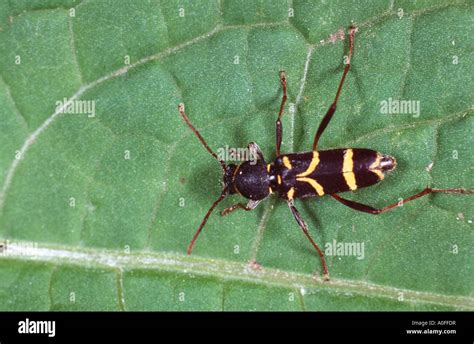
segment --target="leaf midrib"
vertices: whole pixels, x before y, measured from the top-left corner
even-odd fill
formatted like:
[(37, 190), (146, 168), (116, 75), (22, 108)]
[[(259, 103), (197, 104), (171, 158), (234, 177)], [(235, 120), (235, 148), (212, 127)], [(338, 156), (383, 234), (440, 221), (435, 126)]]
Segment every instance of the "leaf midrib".
[(446, 295), (425, 291), (420, 291), (393, 287), (374, 283), (334, 278), (327, 282), (318, 277), (307, 274), (265, 268), (253, 269), (247, 264), (221, 259), (214, 259), (195, 256), (188, 256), (176, 253), (164, 253), (137, 251), (126, 254), (111, 250), (46, 245), (27, 241), (8, 241), (7, 250), (0, 256), (0, 260), (13, 260), (25, 262), (36, 262), (56, 265), (65, 265), (80, 266), (86, 268), (98, 268), (122, 271), (139, 270), (148, 270), (179, 273), (189, 275), (212, 277), (223, 281), (236, 280), (259, 285), (285, 287), (308, 291), (318, 291), (323, 290), (341, 294), (356, 294), (367, 297), (397, 300), (402, 292), (404, 301), (413, 304), (425, 303), (453, 307), (459, 310), (474, 310), (474, 298), (457, 295)]

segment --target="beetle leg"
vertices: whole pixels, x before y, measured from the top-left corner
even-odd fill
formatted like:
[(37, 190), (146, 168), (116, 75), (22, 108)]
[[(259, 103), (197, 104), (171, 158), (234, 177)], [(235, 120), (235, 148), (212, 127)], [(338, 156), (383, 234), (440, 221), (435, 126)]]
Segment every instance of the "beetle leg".
[(249, 160), (260, 160), (264, 161), (264, 158), (263, 153), (260, 148), (255, 142), (252, 142), (248, 144), (248, 148), (249, 152), (252, 152), (250, 156), (251, 159)]
[(220, 215), (223, 216), (227, 215), (237, 209), (242, 209), (246, 211), (249, 211), (255, 209), (257, 206), (261, 201), (262, 200), (253, 201), (255, 200), (249, 200), (249, 202), (245, 205), (241, 203), (238, 203), (231, 206), (221, 211)]
[(341, 79), (333, 102), (324, 117), (319, 126), (314, 139), (313, 146), (313, 151), (317, 151), (317, 145), (320, 137), (326, 128), (335, 112), (340, 93), (345, 80), (347, 74), (349, 70), (353, 51), (354, 41), (354, 37), (357, 30), (354, 26), (349, 29), (349, 52), (343, 74)]
[(389, 205), (379, 209), (357, 202), (345, 199), (336, 194), (331, 194), (332, 197), (341, 203), (353, 209), (363, 212), (376, 215), (383, 213), (395, 208), (399, 207), (408, 202), (429, 194), (434, 193), (453, 193), (472, 194), (474, 193), (474, 189), (463, 189), (459, 188), (447, 189), (441, 189), (425, 188), (424, 190), (414, 195), (396, 203)]
[(282, 126), (281, 119), (286, 101), (287, 99), (287, 88), (286, 75), (284, 71), (280, 71), (280, 81), (282, 86), (283, 92), (283, 94), (281, 103), (278, 117), (276, 123), (276, 155), (279, 156), (280, 154), (280, 150), (282, 139)]
[(288, 201), (288, 205), (294, 216), (298, 224), (312, 245), (317, 251), (320, 257), (323, 268), (323, 277), (325, 281), (329, 280), (329, 274), (326, 262), (324, 257), (324, 253), (322, 251), (312, 238), (308, 230), (308, 228), (305, 222), (298, 211), (294, 205), (294, 203), (291, 199), (291, 201)]

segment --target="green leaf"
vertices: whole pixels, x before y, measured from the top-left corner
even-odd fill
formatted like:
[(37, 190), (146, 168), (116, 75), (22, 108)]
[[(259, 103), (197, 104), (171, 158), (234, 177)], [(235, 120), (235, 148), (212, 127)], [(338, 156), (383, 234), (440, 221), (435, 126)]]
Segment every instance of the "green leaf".
[[(471, 196), (439, 194), (425, 197), (377, 217), (356, 212), (327, 197), (295, 202), (321, 247), (331, 242), (364, 244), (364, 256), (327, 256), (332, 281), (322, 282), (320, 260), (302, 234), (283, 201), (272, 196), (252, 212), (236, 212), (223, 218), (214, 213), (198, 239), (192, 256), (186, 256), (187, 245), (206, 212), (220, 192), (221, 170), (178, 115), (177, 104), (184, 102), (189, 117), (212, 148), (243, 147), (256, 140), (269, 162), (275, 158), (275, 121), (281, 98), (278, 72), (285, 69), (288, 79), (288, 101), (283, 119), (283, 152), (309, 151), (316, 128), (333, 99), (344, 67), (343, 61), (348, 45), (341, 35), (353, 22), (358, 28), (353, 59), (335, 116), (320, 141), (320, 148), (368, 147), (396, 157), (399, 166), (378, 185), (346, 196), (379, 208), (427, 187), (471, 187), (474, 175), (473, 140), (473, 92), (472, 5), (467, 1), (369, 1), (357, 7), (348, 1), (332, 1), (322, 4), (311, 1), (273, 1), (99, 1), (51, 0), (0, 2), (0, 238), (4, 241), (0, 261), (0, 310), (474, 310), (473, 201)], [(381, 102), (389, 99), (419, 101), (421, 114), (381, 114)], [(67, 106), (77, 100), (95, 102), (95, 117), (84, 113), (60, 113), (57, 105), (67, 97)], [(242, 200), (233, 194), (220, 205), (218, 210)]]

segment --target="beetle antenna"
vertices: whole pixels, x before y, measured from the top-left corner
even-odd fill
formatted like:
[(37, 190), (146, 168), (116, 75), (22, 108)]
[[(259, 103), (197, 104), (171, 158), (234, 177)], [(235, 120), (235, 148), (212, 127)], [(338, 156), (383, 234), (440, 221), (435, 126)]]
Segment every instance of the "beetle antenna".
[(190, 255), (193, 249), (193, 247), (197, 239), (208, 219), (210, 215), (216, 206), (225, 198), (226, 194), (226, 189), (224, 189), (221, 194), (219, 198), (214, 202), (206, 214), (204, 218), (199, 227), (195, 233), (187, 249), (187, 254)]
[(202, 144), (213, 157), (220, 163), (223, 170), (226, 171), (226, 165), (224, 161), (220, 159), (217, 155), (209, 146), (199, 132), (191, 123), (184, 111), (184, 105), (185, 104), (181, 103), (178, 105), (178, 109), (180, 114), (186, 123), (194, 133), (200, 141)]

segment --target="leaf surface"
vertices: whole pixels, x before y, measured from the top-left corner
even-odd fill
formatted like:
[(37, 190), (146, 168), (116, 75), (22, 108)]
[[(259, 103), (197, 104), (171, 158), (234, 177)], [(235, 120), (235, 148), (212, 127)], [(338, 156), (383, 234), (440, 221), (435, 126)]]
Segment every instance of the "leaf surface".
[[(256, 140), (269, 162), (275, 158), (274, 125), (281, 98), (278, 72), (285, 69), (288, 79), (288, 101), (283, 120), (283, 152), (309, 151), (319, 122), (333, 100), (342, 72), (347, 43), (339, 33), (353, 23), (358, 26), (354, 55), (335, 115), (320, 142), (320, 148), (368, 147), (396, 157), (399, 165), (381, 184), (344, 196), (380, 208), (427, 187), (471, 187), (474, 175), (472, 106), (474, 99), (472, 28), (473, 7), (466, 1), (393, 1), (368, 1), (358, 8), (346, 1), (332, 1), (325, 4), (294, 0), (290, 9), (286, 1), (161, 1), (96, 1), (53, 0), (2, 2), (0, 8), (0, 235), (7, 247), (0, 256), (0, 310), (474, 310), (473, 200), (469, 195), (431, 195), (379, 216), (358, 213), (326, 197), (295, 202), (321, 247), (334, 242), (364, 244), (364, 256), (327, 256), (332, 281), (322, 283), (319, 259), (300, 231), (285, 203), (273, 196), (251, 212), (236, 212), (223, 218), (214, 213), (197, 242), (192, 256), (186, 256), (186, 247), (210, 205), (220, 195), (220, 166), (210, 157), (177, 113), (177, 104), (183, 102), (189, 117), (212, 148), (243, 147)], [(420, 114), (381, 114), (381, 102), (391, 99), (420, 102)], [(95, 115), (58, 113), (57, 102), (65, 99), (95, 101)], [(221, 204), (220, 209), (242, 200), (232, 195)]]

